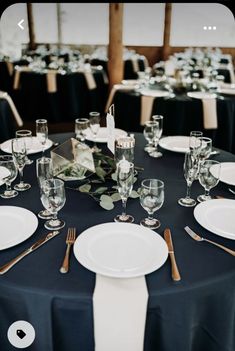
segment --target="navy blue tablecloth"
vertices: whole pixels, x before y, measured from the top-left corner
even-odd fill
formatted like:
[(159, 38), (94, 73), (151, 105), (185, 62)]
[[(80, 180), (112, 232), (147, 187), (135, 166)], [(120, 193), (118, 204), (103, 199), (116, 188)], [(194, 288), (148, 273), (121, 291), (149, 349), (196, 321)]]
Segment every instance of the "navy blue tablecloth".
[[(207, 130), (203, 128), (203, 109), (201, 100), (191, 98), (184, 94), (177, 94), (175, 98), (155, 98), (152, 109), (152, 114), (160, 114), (164, 115), (163, 132), (166, 135), (189, 135), (191, 130), (202, 130), (204, 135), (212, 138), (214, 146), (218, 147), (235, 154), (235, 96), (224, 96), (224, 100), (218, 99), (217, 102), (217, 107), (218, 129), (214, 130)], [(113, 102), (115, 106), (115, 116), (116, 126), (125, 130), (140, 132), (143, 128), (140, 124), (141, 102), (141, 97), (139, 92), (116, 91)]]
[[(135, 164), (144, 167), (144, 171), (138, 175), (137, 188), (142, 179), (152, 177), (165, 181), (165, 201), (163, 207), (155, 214), (162, 222), (158, 232), (161, 236), (166, 227), (171, 227), (177, 261), (183, 281), (175, 284), (171, 278), (171, 268), (169, 260), (158, 270), (146, 276), (149, 295), (144, 347), (144, 351), (234, 351), (235, 347), (234, 319), (235, 313), (235, 258), (210, 244), (194, 242), (184, 231), (184, 226), (188, 225), (203, 236), (235, 249), (235, 241), (217, 236), (202, 228), (193, 217), (193, 208), (185, 208), (178, 205), (177, 200), (186, 194), (186, 185), (183, 175), (183, 154), (164, 151), (162, 159), (152, 159), (143, 150), (145, 143), (143, 136), (139, 134), (136, 138)], [(121, 205), (118, 201), (112, 211), (103, 210), (90, 196), (70, 189), (66, 189), (67, 202), (58, 215), (66, 221), (66, 226), (58, 236), (21, 261), (6, 274), (0, 277), (0, 344), (2, 350), (13, 351), (6, 337), (8, 328), (15, 320), (26, 320), (34, 326), (36, 333), (36, 338), (29, 351), (94, 351), (93, 307), (92, 299), (95, 282), (95, 274), (81, 266), (72, 254), (70, 272), (64, 276), (58, 271), (64, 255), (66, 232), (68, 227), (76, 227), (78, 235), (87, 228), (100, 223), (109, 222), (121, 211)], [(42, 209), (36, 177), (35, 164), (25, 167), (25, 180), (33, 184), (31, 189), (10, 200), (0, 199), (0, 205), (10, 205), (21, 206), (30, 210), (36, 214)], [(39, 219), (39, 226), (31, 238), (17, 246), (0, 252), (0, 266), (11, 259), (47, 233), (43, 226), (44, 221)], [(137, 224), (146, 214), (140, 205), (138, 199), (129, 199), (127, 204), (128, 212), (134, 215)], [(226, 186), (221, 183), (212, 190), (212, 194), (232, 198)], [(235, 161), (235, 156), (226, 152), (222, 152), (216, 159), (222, 161)], [(192, 188), (193, 198), (204, 191), (196, 181)], [(51, 139), (62, 142), (72, 135), (52, 135)], [(75, 186), (74, 182), (65, 186)], [(34, 159), (41, 155), (34, 155)]]

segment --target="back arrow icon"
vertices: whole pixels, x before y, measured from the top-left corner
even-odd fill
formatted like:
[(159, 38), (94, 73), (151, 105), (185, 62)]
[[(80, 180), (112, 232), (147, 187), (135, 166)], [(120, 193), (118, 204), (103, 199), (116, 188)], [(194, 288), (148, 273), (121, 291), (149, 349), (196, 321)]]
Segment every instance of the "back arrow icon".
[(24, 30), (24, 28), (22, 24), (23, 24), (24, 20), (25, 19), (23, 19), (19, 21), (18, 24), (18, 26), (22, 29), (20, 30)]

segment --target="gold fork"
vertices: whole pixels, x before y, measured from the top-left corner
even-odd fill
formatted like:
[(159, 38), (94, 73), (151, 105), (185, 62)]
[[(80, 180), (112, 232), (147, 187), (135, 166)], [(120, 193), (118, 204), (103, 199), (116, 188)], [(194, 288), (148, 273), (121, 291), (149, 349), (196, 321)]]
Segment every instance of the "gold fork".
[(76, 237), (76, 228), (68, 228), (67, 236), (66, 239), (66, 243), (67, 247), (65, 255), (62, 266), (61, 265), (60, 272), (63, 273), (67, 273), (69, 269), (69, 258), (71, 246), (74, 244)]

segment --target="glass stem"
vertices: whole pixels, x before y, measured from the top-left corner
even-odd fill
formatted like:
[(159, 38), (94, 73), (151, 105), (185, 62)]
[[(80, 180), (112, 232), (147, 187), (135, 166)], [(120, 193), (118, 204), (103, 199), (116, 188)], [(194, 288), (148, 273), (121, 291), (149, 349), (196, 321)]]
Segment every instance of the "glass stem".
[(153, 213), (149, 213), (148, 211), (148, 218), (151, 222), (153, 219)]
[(127, 200), (126, 199), (122, 199), (122, 205), (123, 209), (122, 214), (123, 217), (126, 217), (126, 210)]
[(207, 197), (211, 196), (209, 194), (210, 189), (205, 189), (205, 194), (203, 194)]
[(24, 182), (23, 181), (23, 168), (19, 168), (20, 182), (21, 186)]
[(191, 182), (187, 182), (187, 189), (186, 198), (189, 199), (191, 195), (191, 187), (192, 183)]
[(11, 191), (11, 183), (6, 183), (6, 191)]

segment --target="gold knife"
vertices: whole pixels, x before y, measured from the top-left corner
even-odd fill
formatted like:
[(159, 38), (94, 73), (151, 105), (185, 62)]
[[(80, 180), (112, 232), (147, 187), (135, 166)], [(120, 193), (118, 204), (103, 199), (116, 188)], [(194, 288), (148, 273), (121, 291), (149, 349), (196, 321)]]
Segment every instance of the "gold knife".
[(171, 232), (169, 228), (166, 228), (164, 231), (164, 237), (167, 244), (170, 258), (171, 262), (172, 275), (172, 279), (175, 281), (180, 281), (181, 279), (181, 278), (177, 265), (175, 258), (174, 250), (173, 245), (171, 234)]
[(29, 254), (34, 251), (45, 243), (59, 234), (59, 231), (54, 231), (49, 233), (44, 237), (45, 238), (40, 239), (36, 242), (30, 247), (24, 251), (16, 257), (7, 263), (0, 267), (0, 275), (4, 274), (5, 273), (9, 270), (17, 263), (23, 258)]

